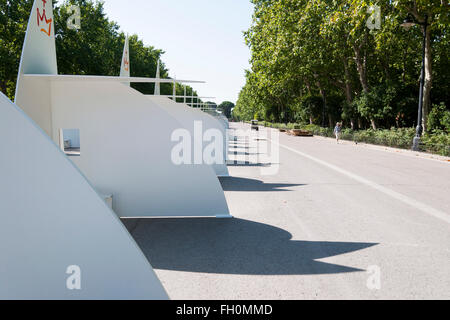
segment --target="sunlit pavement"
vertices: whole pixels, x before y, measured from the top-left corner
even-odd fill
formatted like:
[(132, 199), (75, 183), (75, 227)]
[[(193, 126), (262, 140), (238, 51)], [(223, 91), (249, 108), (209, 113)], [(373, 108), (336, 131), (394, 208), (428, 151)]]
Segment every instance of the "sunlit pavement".
[[(279, 171), (274, 175), (263, 175), (263, 168), (267, 168), (267, 163), (250, 162), (229, 165), (231, 177), (221, 179), (233, 219), (203, 219), (142, 220), (126, 221), (127, 226), (151, 263), (172, 299), (435, 299), (450, 299), (450, 163), (441, 157), (435, 159), (348, 143), (337, 144), (331, 139), (288, 136), (281, 132), (279, 143)], [(243, 141), (231, 141), (232, 155), (247, 156), (258, 152)], [(250, 128), (241, 124), (232, 124), (233, 128)]]

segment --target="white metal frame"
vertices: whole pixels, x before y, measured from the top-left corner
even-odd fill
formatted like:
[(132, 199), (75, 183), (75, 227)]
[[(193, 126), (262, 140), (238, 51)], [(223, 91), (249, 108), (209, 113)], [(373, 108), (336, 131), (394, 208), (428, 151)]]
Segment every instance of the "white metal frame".
[(16, 103), (58, 144), (60, 128), (80, 129), (81, 139), (81, 156), (71, 159), (95, 187), (99, 193), (114, 195), (114, 211), (121, 217), (216, 217), (229, 216), (229, 211), (221, 185), (208, 166), (178, 166), (171, 162), (171, 134), (182, 125), (161, 107), (130, 87), (123, 84), (125, 82), (171, 82), (167, 80), (125, 77), (57, 75), (56, 58), (52, 8), (51, 1), (47, 1), (46, 17), (51, 29), (50, 35), (41, 31), (41, 26), (36, 23), (37, 19), (36, 7), (41, 4), (41, 0), (36, 0), (30, 17), (22, 54), (16, 94)]

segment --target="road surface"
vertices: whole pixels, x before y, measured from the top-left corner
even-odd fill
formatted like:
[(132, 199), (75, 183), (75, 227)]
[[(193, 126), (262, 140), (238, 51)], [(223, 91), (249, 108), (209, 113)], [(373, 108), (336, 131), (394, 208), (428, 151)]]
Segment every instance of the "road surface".
[[(386, 151), (382, 148), (357, 145), (346, 141), (338, 145), (333, 139), (294, 137), (281, 133), (277, 142), (274, 135), (272, 146), (279, 146), (279, 159), (271, 162), (252, 161), (228, 166), (232, 177), (220, 178), (234, 219), (222, 220), (217, 219), (129, 220), (124, 222), (148, 258), (172, 299), (450, 299), (450, 162), (444, 158), (432, 159), (407, 152)], [(264, 139), (264, 128), (256, 149), (240, 137), (231, 143), (232, 156), (239, 160), (262, 152), (261, 144), (271, 142)], [(249, 129), (246, 125), (232, 124), (233, 129)], [(276, 173), (267, 176), (263, 169), (270, 167)]]

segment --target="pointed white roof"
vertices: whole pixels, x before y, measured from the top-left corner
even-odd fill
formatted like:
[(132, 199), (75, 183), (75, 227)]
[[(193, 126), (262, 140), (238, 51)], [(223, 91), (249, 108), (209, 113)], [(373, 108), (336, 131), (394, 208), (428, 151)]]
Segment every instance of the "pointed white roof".
[[(160, 79), (160, 61), (158, 58), (157, 64), (156, 79)], [(155, 85), (155, 88), (154, 95), (160, 95), (160, 84), (158, 81)]]
[(130, 65), (129, 46), (129, 41), (128, 34), (125, 39), (125, 41), (123, 53), (122, 60), (121, 64), (120, 77), (130, 77)]

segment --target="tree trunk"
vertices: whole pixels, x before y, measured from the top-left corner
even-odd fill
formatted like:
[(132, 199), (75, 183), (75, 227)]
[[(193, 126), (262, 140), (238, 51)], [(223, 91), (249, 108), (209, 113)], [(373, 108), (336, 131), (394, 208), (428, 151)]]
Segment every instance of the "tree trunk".
[(344, 68), (345, 74), (345, 91), (347, 103), (351, 104), (353, 99), (351, 83), (349, 70), (347, 58), (344, 58), (343, 61)]
[(431, 110), (431, 99), (432, 79), (433, 81), (432, 72), (432, 59), (431, 36), (431, 27), (428, 27), (426, 36), (425, 59), (425, 82), (424, 86), (423, 109), (423, 122), (424, 134), (427, 130), (427, 122), (429, 113)]
[[(366, 54), (362, 55), (361, 54), (362, 45), (359, 46), (353, 46), (355, 54), (355, 59), (359, 76), (362, 87), (364, 92), (367, 93), (369, 92), (369, 87), (367, 79), (367, 61)], [(370, 120), (372, 128), (375, 130), (377, 129), (375, 121), (372, 117)]]
[(316, 74), (314, 74), (314, 76), (316, 79), (316, 84), (319, 89), (320, 95), (322, 96), (323, 100), (322, 120), (322, 126), (325, 127), (326, 106), (326, 94), (324, 89), (322, 88), (320, 80), (318, 80), (318, 75)]
[[(425, 16), (421, 16), (418, 11), (416, 2), (414, 1), (413, 3), (407, 6), (409, 13), (415, 17), (415, 19), (421, 23), (428, 22), (428, 26), (426, 34), (425, 49), (425, 68), (424, 91), (423, 102), (422, 123), (424, 131), (424, 134), (427, 130), (427, 121), (428, 117), (431, 107), (431, 93), (433, 77), (432, 76), (432, 55), (431, 32), (431, 25), (433, 21), (433, 14), (430, 12), (428, 12), (428, 21), (425, 21)], [(449, 7), (447, 1), (441, 0), (441, 5)], [(422, 26), (422, 33), (424, 29), (424, 26)]]
[(355, 61), (356, 63), (359, 76), (360, 82), (365, 93), (369, 92), (369, 87), (367, 79), (366, 61), (366, 57), (361, 55), (361, 46), (353, 46), (354, 51), (355, 55)]
[(305, 83), (306, 86), (309, 94), (311, 94), (311, 86), (308, 80), (306, 80)]
[[(343, 59), (343, 63), (345, 74), (345, 90), (346, 100), (349, 106), (350, 104), (351, 106), (353, 99), (351, 81), (351, 79), (348, 64), (348, 60), (349, 59), (345, 58)], [(354, 130), (355, 126), (354, 119), (350, 118), (351, 129)]]

